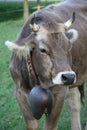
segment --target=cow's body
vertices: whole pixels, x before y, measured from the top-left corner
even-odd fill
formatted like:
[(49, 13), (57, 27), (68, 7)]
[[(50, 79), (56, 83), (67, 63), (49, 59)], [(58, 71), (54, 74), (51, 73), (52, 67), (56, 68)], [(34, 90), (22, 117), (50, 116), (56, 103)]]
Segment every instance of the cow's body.
[[(76, 12), (76, 20), (74, 24), (73, 25), (74, 28), (78, 30), (79, 36), (79, 40), (78, 38), (77, 43), (73, 44), (71, 51), (72, 61), (70, 64), (71, 68), (67, 65), (66, 65), (65, 61), (64, 64), (61, 58), (61, 64), (59, 64), (59, 67), (62, 63), (63, 67), (63, 68), (59, 70), (57, 70), (57, 64), (60, 62), (55, 58), (56, 56), (54, 52), (53, 52), (55, 56), (54, 59), (55, 59), (57, 63), (55, 63), (55, 69), (53, 73), (55, 73), (54, 76), (56, 76), (58, 72), (64, 71), (68, 72), (72, 69), (76, 74), (76, 83), (71, 86), (74, 87), (81, 85), (87, 78), (87, 62), (86, 64), (87, 58), (87, 50), (86, 52), (87, 44), (87, 38), (86, 34), (87, 26), (87, 1), (83, 0), (66, 0), (64, 2), (47, 7), (38, 12), (35, 13), (36, 17), (40, 15), (41, 15), (45, 23), (49, 22), (47, 23), (54, 22), (63, 23), (70, 18), (73, 12)], [(16, 85), (16, 94), (19, 104), (24, 116), (26, 122), (27, 130), (36, 130), (38, 129), (38, 125), (37, 120), (33, 117), (30, 106), (28, 96), (31, 89), (31, 88), (37, 84), (37, 79), (35, 76), (29, 75), (29, 72), (27, 66), (26, 58), (24, 57), (20, 58), (21, 56), (16, 55), (14, 51), (11, 60), (10, 67), (11, 73)], [(58, 85), (59, 86), (55, 85), (57, 86), (51, 88), (53, 99), (53, 105), (52, 110), (48, 117), (46, 119), (44, 126), (44, 130), (56, 130), (57, 128), (57, 123), (63, 104), (65, 95), (66, 95), (68, 88), (69, 87), (64, 86), (62, 87)], [(80, 97), (79, 92), (77, 88), (74, 88), (69, 90), (68, 99), (69, 97), (69, 103), (72, 119), (72, 130), (81, 130), (80, 123), (80, 119), (79, 115), (80, 109)], [(45, 89), (47, 85), (48, 87), (49, 85), (49, 73), (47, 78), (46, 77), (50, 70), (52, 68), (51, 63), (51, 61), (49, 61), (49, 66), (47, 63), (47, 71), (43, 72), (42, 68), (37, 66), (41, 64), (37, 57), (42, 58), (37, 55), (36, 54), (38, 50), (38, 49), (34, 52), (33, 56), (33, 60), (32, 60), (35, 71), (38, 71), (38, 74), (42, 71), (43, 75), (39, 75), (39, 77), (41, 84)], [(33, 19), (33, 14), (28, 21), (25, 24), (21, 32), (19, 37), (17, 38), (16, 43), (21, 46), (25, 44), (23, 40), (23, 42), (19, 42), (20, 40), (25, 38), (29, 36), (30, 35), (32, 31), (29, 26), (29, 22), (30, 24), (32, 17)], [(41, 40), (41, 38), (46, 40), (46, 34), (45, 36), (40, 33), (37, 37), (37, 40)], [(49, 30), (54, 32), (56, 30), (54, 27), (54, 30)], [(52, 39), (49, 40), (53, 40), (54, 36), (54, 34)], [(56, 49), (54, 44), (54, 46), (52, 47)], [(34, 56), (36, 56), (36, 59), (34, 59)], [(44, 61), (44, 65), (45, 63), (47, 61)], [(48, 58), (47, 62), (50, 59)], [(39, 19), (38, 22), (39, 24)]]

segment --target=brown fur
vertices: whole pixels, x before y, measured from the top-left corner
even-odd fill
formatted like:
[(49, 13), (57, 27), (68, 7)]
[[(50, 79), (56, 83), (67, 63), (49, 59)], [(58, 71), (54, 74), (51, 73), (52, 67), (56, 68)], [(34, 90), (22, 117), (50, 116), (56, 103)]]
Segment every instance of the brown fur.
[[(87, 45), (87, 38), (86, 34), (87, 28), (87, 2), (84, 0), (66, 0), (66, 1), (50, 6), (46, 7), (46, 8), (36, 12), (35, 15), (37, 19), (36, 20), (36, 21), (40, 26), (42, 30), (48, 34), (46, 36), (44, 32), (45, 38), (42, 34), (43, 38), (39, 43), (38, 40), (41, 37), (38, 37), (41, 33), (34, 34), (36, 39), (34, 49), (32, 55), (32, 61), (35, 72), (39, 77), (40, 83), (42, 87), (47, 88), (52, 84), (51, 81), (52, 77), (54, 77), (58, 72), (74, 70), (76, 73), (77, 77), (77, 81), (75, 85), (72, 85), (72, 87), (75, 87), (82, 84), (87, 78), (87, 49), (86, 51)], [(15, 51), (12, 55), (10, 66), (10, 70), (14, 81), (15, 81), (16, 87), (16, 95), (21, 109), (26, 122), (26, 129), (29, 130), (36, 130), (38, 129), (38, 125), (37, 121), (33, 116), (31, 111), (29, 102), (28, 97), (28, 95), (33, 86), (35, 86), (37, 82), (37, 78), (35, 79), (32, 75), (32, 79), (29, 75), (26, 59), (23, 57), (19, 58), (16, 54)], [(59, 118), (60, 113), (63, 106), (64, 98), (67, 92), (68, 87), (64, 86), (56, 86), (51, 89), (53, 97), (53, 107), (50, 115), (46, 118), (44, 126), (44, 130), (56, 130), (57, 128), (57, 122)], [(79, 112), (80, 114), (80, 97), (79, 92), (77, 88), (70, 89), (70, 90), (68, 98), (72, 122), (72, 130), (81, 130)], [(74, 44), (70, 53), (67, 53), (69, 49), (69, 44), (64, 32), (66, 31), (62, 25), (60, 27), (60, 23), (63, 23), (70, 19), (73, 12), (74, 10), (76, 13), (76, 20), (72, 27), (78, 30), (79, 36), (78, 42)], [(21, 45), (25, 45), (25, 38), (26, 38), (32, 33), (32, 29), (29, 27), (29, 23), (32, 23), (32, 20), (34, 15), (32, 15), (28, 21), (27, 21), (23, 27), (19, 37), (15, 40), (16, 44)], [(43, 54), (41, 54), (40, 49), (40, 44), (44, 44), (43, 45), (46, 50), (48, 54), (47, 55)], [(22, 39), (22, 43), (20, 42)]]

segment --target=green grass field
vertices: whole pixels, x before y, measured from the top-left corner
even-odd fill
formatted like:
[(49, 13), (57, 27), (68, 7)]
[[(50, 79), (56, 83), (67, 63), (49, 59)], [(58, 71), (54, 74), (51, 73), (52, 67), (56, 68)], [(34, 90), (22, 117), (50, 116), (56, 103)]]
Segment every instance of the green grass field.
[[(0, 130), (25, 130), (25, 123), (21, 112), (17, 102), (16, 100), (15, 93), (14, 83), (13, 83), (9, 70), (9, 65), (11, 54), (11, 52), (5, 47), (4, 42), (7, 40), (11, 40), (11, 41), (15, 39), (21, 28), (24, 22), (21, 14), (20, 18), (16, 17), (17, 14), (14, 14), (15, 16), (15, 19), (5, 19), (8, 17), (0, 17), (0, 19), (3, 19), (1, 23), (0, 21)], [(66, 105), (66, 101), (62, 112), (60, 117), (59, 124), (59, 130), (70, 130), (70, 117), (67, 104)], [(81, 107), (81, 118), (82, 130), (84, 130), (86, 119), (87, 121), (87, 105), (85, 105)], [(44, 117), (39, 121), (39, 126), (40, 126), (39, 130), (42, 130), (44, 119), (46, 117), (42, 116)], [(3, 10), (7, 8), (8, 9), (6, 6), (5, 7), (3, 2), (1, 3), (0, 2), (0, 12), (1, 10), (1, 5), (2, 3), (2, 6)], [(12, 3), (10, 3), (8, 3), (10, 9), (10, 5), (9, 4), (12, 6)], [(14, 6), (15, 5), (13, 2), (13, 6)]]
[[(11, 20), (16, 20), (22, 17), (23, 15), (23, 2), (0, 2), (0, 22), (5, 21), (10, 19)], [(34, 11), (36, 10), (37, 3), (34, 1), (29, 1), (29, 10), (30, 14)], [(43, 2), (43, 0), (40, 5), (43, 7), (44, 7), (50, 4), (55, 3), (54, 1), (47, 1)]]

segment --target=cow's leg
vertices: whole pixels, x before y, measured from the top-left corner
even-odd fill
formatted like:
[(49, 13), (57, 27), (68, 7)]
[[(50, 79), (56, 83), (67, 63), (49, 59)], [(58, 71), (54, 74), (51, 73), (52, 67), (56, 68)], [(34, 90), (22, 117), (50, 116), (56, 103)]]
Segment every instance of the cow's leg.
[(26, 124), (26, 130), (38, 130), (38, 125), (37, 121), (32, 115), (29, 104), (28, 95), (22, 88), (18, 88), (17, 86), (16, 91), (16, 96), (19, 104), (24, 117)]
[(69, 109), (70, 107), (69, 111), (70, 109), (71, 119), (71, 129), (74, 130), (81, 130), (80, 119), (80, 93), (77, 87), (75, 88), (69, 89), (69, 93), (68, 97)]
[(67, 91), (67, 88), (61, 87), (63, 88), (58, 88), (60, 89), (56, 88), (58, 89), (56, 92), (55, 88), (53, 92), (52, 90), (54, 100), (53, 107), (50, 115), (46, 118), (44, 126), (44, 130), (57, 130), (57, 124), (59, 117), (61, 111), (63, 106), (64, 100), (65, 95)]
[(16, 85), (15, 88), (16, 86), (16, 96), (20, 107), (24, 117), (26, 125), (26, 130), (38, 130), (38, 122), (37, 121), (33, 116), (30, 109), (30, 105), (28, 97), (29, 92), (29, 88), (28, 88), (22, 84), (24, 84), (23, 78), (19, 75), (21, 75), (19, 70), (21, 69), (18, 69), (19, 64), (15, 63), (17, 62), (15, 61), (19, 59), (14, 60), (14, 56), (13, 54), (13, 59), (10, 64), (10, 71), (14, 81)]

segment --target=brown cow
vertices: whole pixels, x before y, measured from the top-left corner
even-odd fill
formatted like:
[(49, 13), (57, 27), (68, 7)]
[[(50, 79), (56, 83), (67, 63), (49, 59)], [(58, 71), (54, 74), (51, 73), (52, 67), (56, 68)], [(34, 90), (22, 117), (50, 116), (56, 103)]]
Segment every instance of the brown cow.
[[(35, 103), (37, 102), (40, 105), (37, 101), (37, 97), (42, 93), (38, 94), (40, 91), (41, 93), (40, 87), (46, 90), (44, 94), (45, 96), (49, 89), (51, 93), (51, 98), (46, 97), (46, 103), (47, 107), (49, 102), (47, 101), (52, 99), (52, 107), (50, 107), (51, 112), (47, 113), (47, 117), (44, 124), (44, 130), (57, 130), (57, 124), (59, 117), (63, 104), (65, 96), (68, 91), (68, 97), (70, 109), (71, 117), (71, 124), (72, 130), (81, 130), (79, 113), (80, 111), (80, 95), (78, 89), (74, 88), (69, 90), (68, 86), (72, 87), (76, 87), (82, 84), (87, 78), (87, 50), (86, 52), (87, 44), (87, 39), (86, 35), (87, 25), (87, 1), (83, 0), (67, 0), (58, 4), (54, 4), (34, 13), (25, 24), (23, 27), (19, 37), (18, 37), (14, 43), (12, 42), (6, 41), (6, 46), (13, 52), (10, 65), (10, 69), (13, 79), (15, 82), (17, 99), (24, 116), (26, 123), (27, 130), (38, 130), (38, 123), (36, 117), (34, 116), (31, 108), (32, 104), (32, 98)], [(33, 98), (33, 92), (30, 94), (31, 90), (34, 91), (36, 102)], [(33, 89), (35, 85), (40, 86), (37, 90)], [(73, 22), (73, 29), (69, 29)], [(74, 23), (75, 16), (74, 11), (76, 14), (76, 20)], [(31, 103), (29, 99), (29, 95), (31, 95)], [(46, 107), (43, 113), (46, 113)], [(40, 107), (36, 107), (36, 111)], [(73, 17), (70, 19), (72, 13)], [(78, 41), (74, 44), (73, 43), (77, 40)], [(79, 33), (79, 39), (77, 39)], [(43, 101), (43, 98), (41, 97)]]

